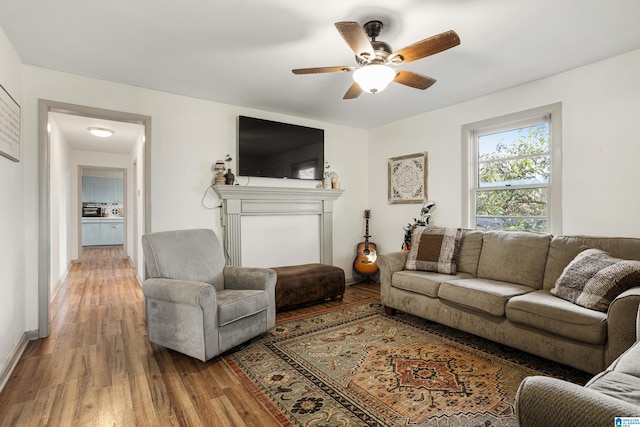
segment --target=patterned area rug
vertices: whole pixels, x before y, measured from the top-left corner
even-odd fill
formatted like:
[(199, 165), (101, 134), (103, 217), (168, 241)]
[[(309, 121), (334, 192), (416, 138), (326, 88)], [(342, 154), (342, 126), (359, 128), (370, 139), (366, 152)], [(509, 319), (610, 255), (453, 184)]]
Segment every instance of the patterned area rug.
[(371, 300), (310, 316), (298, 318), (277, 324), (275, 328), (240, 351), (224, 356), (224, 360), (251, 392), (283, 426), (515, 426), (514, 399), (517, 388), (524, 377), (532, 375), (550, 375), (581, 383), (587, 382), (590, 375), (403, 313), (391, 317), (385, 316), (379, 301)]

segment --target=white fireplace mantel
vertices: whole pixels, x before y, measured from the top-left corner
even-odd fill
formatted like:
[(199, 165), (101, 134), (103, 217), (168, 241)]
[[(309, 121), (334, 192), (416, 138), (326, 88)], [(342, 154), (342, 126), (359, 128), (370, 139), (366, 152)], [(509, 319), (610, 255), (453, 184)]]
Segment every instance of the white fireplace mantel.
[[(223, 202), (221, 219), (226, 248), (229, 258), (230, 265), (242, 266), (242, 227), (242, 217), (253, 216), (302, 215), (315, 215), (320, 217), (320, 232), (318, 238), (320, 263), (332, 264), (332, 224), (333, 202), (341, 196), (344, 190), (288, 187), (277, 187), (214, 185), (214, 191)], [(277, 245), (277, 239), (274, 240), (273, 245)]]

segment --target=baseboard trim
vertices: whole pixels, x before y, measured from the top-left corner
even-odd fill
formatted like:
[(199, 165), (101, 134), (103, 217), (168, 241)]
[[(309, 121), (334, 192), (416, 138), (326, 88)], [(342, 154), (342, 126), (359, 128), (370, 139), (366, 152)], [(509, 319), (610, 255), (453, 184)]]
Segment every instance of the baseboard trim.
[(29, 341), (38, 338), (38, 331), (26, 331), (21, 337), (14, 347), (8, 358), (3, 363), (0, 367), (0, 393), (8, 381), (10, 376), (25, 350)]
[(376, 275), (370, 276), (369, 277), (363, 276), (349, 278), (345, 280), (345, 285), (350, 286), (348, 285), (352, 285), (369, 282), (373, 284), (374, 283), (379, 284), (379, 277), (376, 273)]

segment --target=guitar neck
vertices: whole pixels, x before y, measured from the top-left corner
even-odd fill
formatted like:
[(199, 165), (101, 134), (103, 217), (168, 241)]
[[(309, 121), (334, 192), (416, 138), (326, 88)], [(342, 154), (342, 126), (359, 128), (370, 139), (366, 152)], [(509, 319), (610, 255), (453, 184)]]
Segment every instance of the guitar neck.
[(369, 234), (369, 222), (370, 212), (369, 210), (365, 210), (365, 232), (364, 239), (365, 244), (368, 244), (370, 235)]

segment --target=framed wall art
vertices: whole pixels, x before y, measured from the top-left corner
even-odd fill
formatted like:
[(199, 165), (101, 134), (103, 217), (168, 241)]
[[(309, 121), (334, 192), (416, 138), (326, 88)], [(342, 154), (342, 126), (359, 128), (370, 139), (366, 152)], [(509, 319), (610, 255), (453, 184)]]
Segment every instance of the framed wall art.
[(427, 201), (428, 197), (427, 191), (428, 175), (428, 157), (427, 152), (423, 152), (388, 159), (388, 202), (392, 204), (395, 203), (423, 203)]
[(21, 117), (20, 108), (18, 104), (0, 84), (0, 155), (19, 163), (20, 151), (20, 121)]

